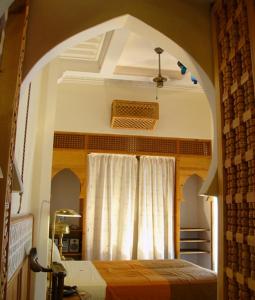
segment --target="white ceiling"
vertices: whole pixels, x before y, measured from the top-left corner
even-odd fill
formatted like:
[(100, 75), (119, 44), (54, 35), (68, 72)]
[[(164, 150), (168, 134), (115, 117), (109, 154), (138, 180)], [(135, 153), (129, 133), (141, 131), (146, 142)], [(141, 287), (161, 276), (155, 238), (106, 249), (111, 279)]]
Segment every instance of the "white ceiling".
[[(126, 41), (125, 47), (122, 52), (118, 61), (118, 65), (123, 66), (133, 66), (145, 68), (152, 68), (156, 70), (158, 67), (158, 55), (155, 53), (153, 44), (148, 40), (133, 33), (130, 33)], [(177, 59), (167, 52), (163, 52), (161, 56), (161, 61), (162, 69), (169, 70), (175, 70), (179, 71), (177, 64)]]
[(64, 53), (62, 53), (59, 57), (63, 59), (72, 59), (88, 61), (96, 61), (100, 58), (99, 57), (102, 47), (104, 40), (105, 35), (101, 35), (87, 41), (82, 42), (75, 46), (67, 49)]
[[(107, 79), (116, 80), (122, 80), (132, 82), (138, 82), (142, 84), (154, 86), (153, 79), (158, 73), (158, 55), (154, 50), (155, 46), (150, 40), (123, 29), (119, 29), (96, 37), (68, 49), (57, 58), (61, 73), (58, 83), (69, 82), (96, 82)], [(174, 87), (183, 87), (196, 91), (201, 89), (200, 84), (194, 85), (190, 78), (191, 75), (188, 71), (185, 75), (181, 75), (180, 69), (177, 65), (178, 59), (165, 51), (161, 55), (161, 62), (162, 76), (167, 77), (168, 81), (164, 84), (165, 88)]]

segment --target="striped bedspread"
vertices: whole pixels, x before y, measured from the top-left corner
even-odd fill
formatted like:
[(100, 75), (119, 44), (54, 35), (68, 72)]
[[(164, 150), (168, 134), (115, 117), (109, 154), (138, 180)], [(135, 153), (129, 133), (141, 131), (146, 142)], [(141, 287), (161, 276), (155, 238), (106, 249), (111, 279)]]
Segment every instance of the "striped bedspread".
[[(96, 300), (186, 300), (217, 300), (217, 279), (215, 273), (183, 260), (175, 260), (155, 260), (111, 261), (93, 261), (93, 265), (103, 280), (101, 286), (101, 296), (91, 294), (91, 299)], [(85, 284), (80, 285), (74, 282), (80, 290), (86, 290)], [(79, 282), (83, 279), (79, 276)], [(100, 289), (98, 284), (96, 289)], [(85, 262), (79, 262), (81, 265)], [(87, 287), (87, 290), (92, 290)]]

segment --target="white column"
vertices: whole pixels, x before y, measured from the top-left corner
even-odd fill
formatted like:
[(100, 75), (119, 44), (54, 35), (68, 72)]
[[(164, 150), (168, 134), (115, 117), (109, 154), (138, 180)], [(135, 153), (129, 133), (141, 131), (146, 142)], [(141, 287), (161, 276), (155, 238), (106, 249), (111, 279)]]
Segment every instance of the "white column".
[[(49, 221), (50, 210), (51, 176), (52, 165), (53, 143), (56, 105), (57, 91), (57, 70), (55, 64), (53, 62), (43, 70), (42, 79), (41, 96), (39, 99), (38, 114), (37, 122), (34, 123), (37, 128), (34, 161), (32, 192), (32, 212), (34, 215), (34, 245), (37, 249), (38, 253), (39, 261), (43, 266), (47, 266), (48, 262), (48, 251)], [(41, 300), (45, 300), (47, 282), (46, 277), (46, 273), (38, 273), (35, 275), (34, 290), (34, 295), (32, 295), (32, 299)], [(33, 287), (30, 292), (33, 293)]]

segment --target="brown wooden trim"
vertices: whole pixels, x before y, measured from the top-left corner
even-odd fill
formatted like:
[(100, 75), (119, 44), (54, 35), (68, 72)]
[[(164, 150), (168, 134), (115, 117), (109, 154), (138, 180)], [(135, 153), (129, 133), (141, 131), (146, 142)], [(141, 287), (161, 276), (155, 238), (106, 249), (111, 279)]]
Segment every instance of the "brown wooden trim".
[[(28, 256), (26, 256), (17, 268), (16, 270), (9, 280), (7, 284), (7, 292), (6, 290), (7, 299), (11, 298), (12, 299), (28, 300), (30, 299), (30, 295), (31, 273), (29, 266)], [(16, 216), (11, 218), (11, 225), (15, 225), (23, 222), (27, 220), (33, 220), (34, 219), (32, 214), (25, 214), (27, 215), (22, 215)], [(32, 239), (33, 237), (33, 229), (32, 231)]]
[(176, 159), (175, 164), (175, 185), (174, 204), (174, 246), (175, 258), (179, 258), (180, 256), (180, 199), (178, 199), (177, 194), (178, 194), (178, 190), (180, 190), (180, 173), (180, 165), (179, 167), (180, 162), (179, 159)]
[[(1, 110), (3, 113), (1, 120), (0, 134), (1, 138), (1, 146), (2, 144), (0, 162), (2, 170), (3, 170), (4, 178), (0, 180), (0, 234), (1, 264), (0, 268), (1, 284), (0, 299), (6, 299), (8, 256), (8, 248), (9, 232), (11, 208), (11, 197), (12, 175), (14, 152), (16, 132), (19, 98), (19, 94), (22, 77), (22, 69), (24, 57), (25, 41), (28, 18), (28, 7), (21, 6), (23, 8), (14, 13), (10, 13), (6, 25), (6, 32), (5, 45), (2, 58), (2, 64), (3, 70), (1, 74), (0, 86), (1, 92), (1, 103), (2, 105)], [(2, 94), (2, 88), (4, 92)]]
[(27, 259), (27, 258), (26, 256), (20, 265), (10, 279), (7, 284), (7, 289), (12, 283), (14, 279), (15, 281), (16, 275), (17, 277), (19, 273)]
[(7, 300), (9, 299), (18, 300), (29, 300), (30, 298), (30, 286), (31, 282), (30, 278), (31, 274), (31, 271), (29, 267), (29, 262), (28, 257), (26, 257), (20, 266), (12, 277), (7, 284), (7, 293), (6, 291)]

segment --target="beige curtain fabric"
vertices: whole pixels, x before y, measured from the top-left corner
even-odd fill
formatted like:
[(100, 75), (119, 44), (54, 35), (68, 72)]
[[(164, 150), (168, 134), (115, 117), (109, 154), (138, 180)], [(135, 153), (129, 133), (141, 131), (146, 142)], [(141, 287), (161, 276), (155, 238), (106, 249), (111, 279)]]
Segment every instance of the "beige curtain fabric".
[(110, 260), (119, 259), (123, 260), (136, 259), (155, 259), (174, 258), (173, 223), (174, 184), (175, 162), (174, 158), (152, 157), (146, 156), (140, 157), (139, 168), (138, 172), (138, 161), (135, 156), (127, 155), (97, 154), (89, 154), (89, 178), (87, 194), (86, 227), (86, 259), (91, 260)]
[(136, 206), (137, 170), (137, 160), (135, 156), (121, 155), (95, 154), (89, 154), (89, 178), (87, 202), (86, 223), (86, 252), (88, 260), (112, 260), (117, 259), (128, 260), (132, 258), (133, 252), (134, 229)]
[(175, 158), (173, 158), (141, 156), (140, 158), (139, 171), (139, 198), (138, 233), (138, 246), (137, 255), (138, 259), (161, 259), (174, 258), (174, 226), (173, 222), (175, 173)]

